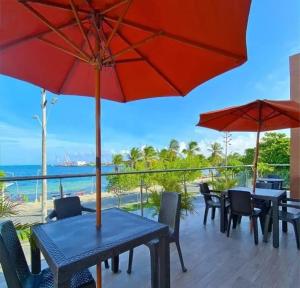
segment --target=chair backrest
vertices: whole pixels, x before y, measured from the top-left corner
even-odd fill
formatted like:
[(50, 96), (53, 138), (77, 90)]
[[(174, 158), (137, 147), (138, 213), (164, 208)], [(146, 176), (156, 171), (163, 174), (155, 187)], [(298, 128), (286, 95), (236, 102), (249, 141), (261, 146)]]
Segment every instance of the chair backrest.
[(269, 189), (273, 189), (273, 183), (267, 182), (257, 182), (255, 186), (256, 188)]
[(230, 202), (230, 206), (232, 214), (245, 216), (249, 216), (251, 215), (253, 210), (252, 207), (252, 202), (251, 193), (249, 192), (232, 190), (228, 190), (228, 194)]
[(209, 187), (207, 183), (200, 183), (200, 190), (201, 194), (203, 194), (205, 202), (206, 202), (213, 199), (211, 197), (210, 195), (210, 191)]
[(279, 179), (280, 177), (278, 175), (274, 174), (270, 174), (266, 176), (268, 177), (267, 178)]
[(29, 268), (27, 264), (26, 259), (19, 240), (13, 223), (10, 221), (5, 221), (0, 223), (0, 260), (2, 268), (8, 287), (19, 288), (23, 287), (22, 283), (31, 275)]
[(63, 219), (65, 218), (77, 216), (82, 214), (82, 208), (80, 200), (81, 199), (77, 196), (71, 196), (73, 197), (69, 197), (57, 199), (54, 200), (54, 209), (56, 213), (56, 216), (57, 220)]
[(162, 193), (160, 209), (159, 211), (158, 222), (168, 225), (173, 234), (178, 234), (179, 232), (180, 221), (181, 201), (181, 196), (179, 193), (173, 192), (164, 192)]

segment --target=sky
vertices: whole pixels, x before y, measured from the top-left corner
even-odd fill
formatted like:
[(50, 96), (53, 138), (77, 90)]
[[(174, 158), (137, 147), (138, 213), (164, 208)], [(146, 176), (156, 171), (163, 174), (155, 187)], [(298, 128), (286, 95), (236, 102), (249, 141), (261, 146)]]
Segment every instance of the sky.
[[(116, 153), (126, 153), (133, 147), (142, 147), (146, 145), (152, 145), (159, 149), (167, 147), (171, 139), (178, 139), (182, 148), (191, 140), (197, 141), (203, 154), (207, 155), (209, 144), (216, 141), (222, 143), (224, 134), (212, 130), (196, 127), (200, 113), (223, 108), (229, 106), (242, 104), (259, 99), (289, 99), (290, 95), (289, 86), (289, 56), (300, 52), (300, 0), (266, 0), (264, 1), (253, 1), (249, 18), (247, 34), (248, 61), (243, 65), (211, 80), (196, 88), (185, 97), (174, 97), (156, 98), (130, 102), (125, 104), (102, 100), (102, 117), (101, 121), (102, 135), (102, 162), (111, 161), (111, 156)], [(35, 164), (41, 164), (41, 129), (37, 120), (33, 119), (32, 115), (40, 115), (40, 88), (22, 81), (0, 75), (0, 165)], [(66, 155), (73, 160), (83, 160), (92, 161), (94, 157), (95, 144), (94, 131), (94, 98), (87, 97), (57, 96), (47, 92), (48, 104), (53, 97), (58, 97), (56, 105), (48, 105), (47, 149), (48, 153), (48, 163), (55, 164), (62, 161)], [(255, 133), (233, 133), (229, 151), (242, 153), (246, 148), (255, 146)]]

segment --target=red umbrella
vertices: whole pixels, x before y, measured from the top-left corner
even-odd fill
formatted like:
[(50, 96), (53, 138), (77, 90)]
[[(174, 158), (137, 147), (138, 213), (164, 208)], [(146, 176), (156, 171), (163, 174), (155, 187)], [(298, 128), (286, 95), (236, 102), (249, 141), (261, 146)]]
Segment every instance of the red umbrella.
[(254, 164), (254, 168), (253, 191), (255, 191), (255, 186), (257, 174), (257, 167), (259, 151), (259, 142), (260, 132), (280, 129), (300, 127), (300, 104), (294, 101), (282, 101), (260, 100), (255, 101), (247, 104), (201, 114), (199, 123), (196, 125), (217, 130), (219, 131), (232, 132), (250, 131), (257, 132), (256, 149)]
[(100, 98), (123, 102), (146, 98), (164, 96), (183, 96), (196, 86), (222, 73), (240, 65), (247, 60), (245, 37), (251, 0), (223, 0), (207, 1), (191, 0), (187, 1), (175, 0), (100, 0), (1, 0), (0, 29), (0, 73), (30, 82), (58, 94), (72, 94), (96, 97), (96, 190), (97, 226), (101, 226), (101, 195)]

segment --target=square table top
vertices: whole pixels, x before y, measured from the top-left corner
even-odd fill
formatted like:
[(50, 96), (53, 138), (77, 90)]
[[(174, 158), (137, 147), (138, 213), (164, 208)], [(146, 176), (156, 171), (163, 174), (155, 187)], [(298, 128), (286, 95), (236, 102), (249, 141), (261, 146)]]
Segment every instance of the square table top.
[(284, 190), (271, 189), (259, 188), (255, 188), (255, 193), (253, 193), (253, 188), (245, 187), (235, 187), (228, 190), (242, 191), (249, 192), (250, 192), (254, 198), (268, 200), (273, 200), (282, 198), (286, 195), (286, 191)]
[(33, 238), (37, 245), (41, 250), (53, 273), (64, 270), (62, 271), (69, 273), (90, 267), (108, 258), (145, 243), (155, 238), (163, 237), (168, 235), (169, 227), (165, 225), (137, 215), (120, 210), (120, 209), (113, 208), (102, 211), (102, 225), (100, 229), (96, 229), (96, 218), (94, 213), (72, 217), (50, 223), (37, 225), (32, 228)]

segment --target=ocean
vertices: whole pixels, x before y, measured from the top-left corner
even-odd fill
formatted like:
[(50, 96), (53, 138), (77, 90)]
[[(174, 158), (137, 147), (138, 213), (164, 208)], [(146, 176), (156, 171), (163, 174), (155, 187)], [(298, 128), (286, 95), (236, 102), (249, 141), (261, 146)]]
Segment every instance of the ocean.
[[(35, 180), (33, 181), (19, 181), (5, 184), (6, 195), (13, 199), (18, 199), (28, 201), (34, 201), (40, 199), (42, 180)], [(86, 177), (82, 178), (62, 179), (62, 183), (64, 192), (73, 195), (85, 193), (86, 194), (94, 193), (95, 189), (95, 177)], [(41, 165), (9, 165), (7, 166), (0, 166), (0, 171), (4, 171), (7, 177), (14, 176), (36, 176), (41, 175)], [(47, 165), (47, 175), (76, 174), (95, 173), (95, 167), (90, 166), (68, 167)], [(59, 186), (60, 182), (59, 179), (47, 180), (48, 190), (48, 200), (59, 194)], [(102, 166), (102, 173), (111, 172), (114, 170), (113, 166)], [(106, 177), (102, 177), (102, 191), (105, 193), (107, 185), (107, 181)]]

